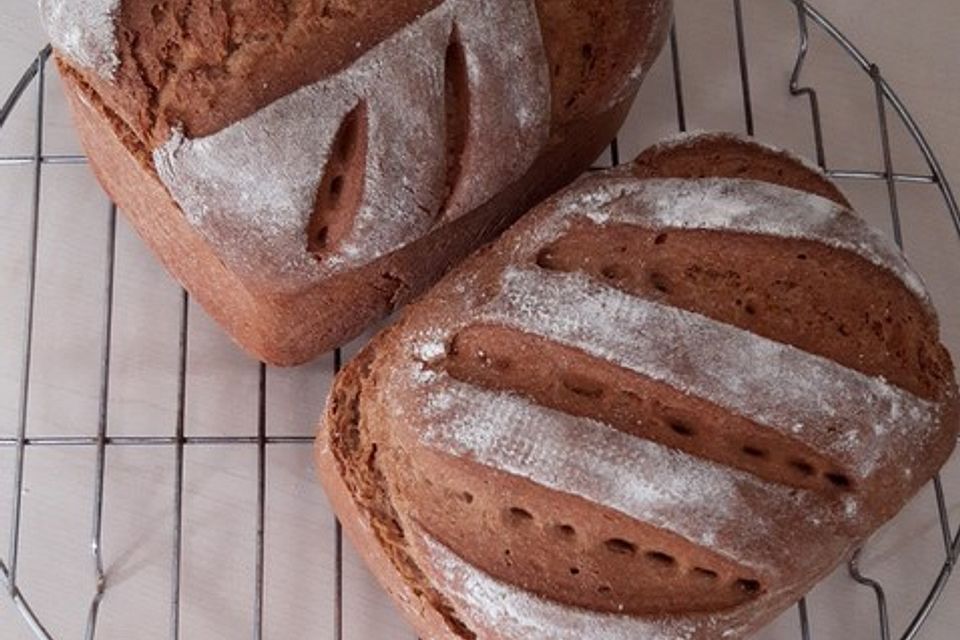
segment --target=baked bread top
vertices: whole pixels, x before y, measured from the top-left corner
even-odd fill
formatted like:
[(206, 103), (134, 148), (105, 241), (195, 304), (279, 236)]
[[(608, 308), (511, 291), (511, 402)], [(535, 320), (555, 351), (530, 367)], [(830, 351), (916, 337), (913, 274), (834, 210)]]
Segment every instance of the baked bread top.
[(548, 147), (562, 140), (566, 124), (604, 112), (630, 97), (663, 42), (671, 10), (667, 0), (609, 2), (590, 10), (573, 0), (410, 0), (391, 2), (360, 0), (307, 0), (300, 2), (93, 0), (43, 0), (40, 7), (51, 38), (66, 64), (104, 108), (132, 152), (155, 171), (185, 215), (215, 249), (225, 264), (256, 292), (296, 292), (331, 275), (367, 265), (480, 206), (520, 179)]
[(923, 283), (896, 249), (849, 210), (843, 197), (819, 171), (781, 152), (726, 135), (697, 134), (654, 147), (631, 166), (588, 176), (537, 209), (439, 284), (344, 372), (334, 390), (317, 448), (322, 474), (331, 494), (342, 493), (381, 550), (368, 553), (379, 574), (399, 574), (412, 592), (425, 594), (454, 637), (509, 638), (540, 637), (655, 638), (736, 638), (754, 630), (803, 594), (902, 506), (935, 473), (954, 447), (958, 426), (957, 382)]

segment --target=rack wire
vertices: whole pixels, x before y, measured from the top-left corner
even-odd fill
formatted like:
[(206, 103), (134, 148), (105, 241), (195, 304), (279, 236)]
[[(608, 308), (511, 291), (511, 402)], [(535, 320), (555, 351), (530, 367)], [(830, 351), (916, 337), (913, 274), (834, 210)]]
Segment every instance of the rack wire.
[[(174, 433), (170, 436), (122, 436), (110, 434), (108, 410), (111, 387), (111, 355), (114, 321), (117, 214), (115, 205), (109, 205), (103, 321), (99, 372), (99, 417), (96, 436), (31, 436), (28, 419), (35, 312), (41, 191), (45, 166), (86, 164), (83, 155), (43, 154), (46, 68), (52, 51), (48, 45), (35, 58), (0, 108), (0, 130), (28, 90), (37, 92), (33, 152), (27, 155), (0, 156), (0, 167), (32, 167), (27, 288), (25, 294), (24, 339), (19, 381), (19, 415), (14, 437), (0, 437), (0, 448), (14, 451), (9, 547), (0, 567), (3, 587), (36, 637), (42, 640), (55, 640), (20, 587), (22, 499), (27, 451), (40, 447), (66, 447), (93, 448), (96, 454), (90, 542), (94, 583), (83, 638), (97, 639), (99, 615), (111, 582), (103, 558), (104, 496), (107, 450), (116, 447), (155, 447), (173, 449), (175, 462), (174, 482), (170, 490), (173, 501), (170, 612), (170, 639), (181, 638), (185, 450), (190, 447), (244, 446), (256, 448), (256, 516), (253, 639), (263, 638), (265, 590), (265, 556), (267, 448), (278, 444), (310, 446), (313, 438), (300, 435), (267, 435), (267, 367), (260, 364), (257, 409), (257, 431), (255, 436), (187, 436), (185, 426), (190, 306), (187, 292), (180, 293), (177, 402)], [(916, 122), (876, 66), (818, 10), (803, 0), (784, 0), (796, 9), (798, 46), (788, 90), (795, 98), (808, 100), (817, 162), (832, 178), (885, 182), (894, 238), (902, 248), (903, 240), (898, 184), (925, 184), (938, 189), (957, 235), (960, 239), (960, 208), (937, 158)], [(811, 43), (810, 26), (820, 29), (852, 58), (873, 83), (884, 164), (883, 170), (845, 169), (828, 166), (818, 90), (801, 82)], [(960, 553), (960, 530), (951, 528), (943, 483), (939, 475), (932, 481), (943, 546), (943, 564), (920, 607), (906, 628), (894, 637), (889, 620), (885, 586), (860, 572), (859, 551), (848, 564), (851, 579), (873, 592), (876, 602), (880, 640), (913, 640), (918, 634), (943, 593)], [(732, 0), (745, 129), (750, 136), (756, 131), (747, 38), (742, 0)], [(913, 138), (929, 170), (923, 173), (899, 173), (894, 168), (889, 121), (891, 111)], [(338, 522), (334, 533), (334, 613), (329, 638), (343, 640), (343, 540)], [(670, 31), (669, 48), (678, 130), (687, 131), (679, 32), (676, 23)], [(813, 639), (807, 600), (797, 602), (798, 632), (803, 640)], [(609, 153), (613, 164), (619, 163), (619, 146), (615, 140)], [(344, 355), (337, 349), (333, 361), (334, 372), (339, 370)]]

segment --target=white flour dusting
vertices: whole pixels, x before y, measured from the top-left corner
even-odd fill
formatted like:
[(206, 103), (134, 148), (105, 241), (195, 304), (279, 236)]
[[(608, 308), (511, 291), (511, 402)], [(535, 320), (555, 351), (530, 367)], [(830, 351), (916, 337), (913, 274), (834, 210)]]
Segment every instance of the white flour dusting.
[(561, 640), (685, 640), (710, 637), (742, 638), (743, 612), (733, 611), (711, 615), (691, 614), (682, 619), (667, 617), (647, 618), (601, 613), (558, 604), (499, 581), (465, 561), (442, 543), (425, 532), (419, 532), (424, 552), (436, 574), (437, 587), (456, 602), (458, 615), (462, 615), (474, 630), (489, 630), (495, 637)]
[(580, 497), (675, 534), (768, 577), (776, 574), (794, 551), (770, 542), (788, 536), (793, 520), (778, 516), (802, 511), (833, 527), (836, 523), (824, 499), (809, 491), (797, 491), (617, 430), (596, 421), (545, 408), (515, 394), (486, 390), (445, 376), (426, 387), (422, 411), (426, 420), (420, 439), (425, 446), (521, 477), (553, 490)]
[(120, 0), (39, 0), (39, 9), (42, 22), (53, 47), (79, 66), (93, 71), (106, 80), (112, 79), (120, 63), (117, 53), (115, 18), (120, 6)]
[[(532, 0), (449, 0), (364, 54), (344, 71), (294, 92), (245, 119), (207, 137), (192, 140), (176, 134), (153, 153), (158, 174), (191, 223), (206, 237), (229, 267), (247, 279), (294, 291), (333, 273), (364, 265), (421, 237), (439, 222), (440, 208), (445, 204), (446, 156), (443, 66), (446, 50), (455, 26), (464, 49), (471, 99), (466, 152), (462, 160), (462, 180), (450, 198), (443, 220), (453, 219), (479, 206), (527, 171), (549, 139), (550, 87), (547, 62), (536, 10)], [(369, 137), (362, 199), (351, 230), (319, 260), (308, 252), (306, 230), (334, 138), (345, 115), (361, 102), (366, 104)]]
[(428, 534), (424, 534), (424, 541), (427, 552), (438, 571), (441, 591), (450, 594), (476, 627), (497, 629), (505, 638), (549, 638), (553, 640), (663, 640), (686, 640), (692, 636), (694, 624), (664, 619), (661, 623), (632, 617), (597, 613), (553, 603), (499, 581), (466, 562), (448, 548)]
[[(715, 404), (819, 450), (852, 471), (857, 479), (865, 479), (875, 470), (884, 453), (895, 449), (903, 439), (924, 440), (937, 427), (936, 406), (879, 378), (868, 376), (827, 359), (691, 312), (632, 296), (582, 275), (512, 267), (504, 273), (500, 296), (477, 314), (476, 320), (510, 327), (568, 345)], [(850, 436), (839, 440), (831, 429), (838, 427)], [(833, 416), (844, 415), (843, 424), (837, 424)], [(797, 424), (805, 425), (799, 432), (792, 428)]]
[[(868, 483), (880, 473), (909, 473), (938, 427), (939, 407), (876, 377), (868, 376), (833, 361), (693, 313), (627, 294), (579, 273), (552, 272), (531, 266), (538, 251), (585, 217), (598, 224), (632, 224), (652, 229), (712, 229), (806, 239), (854, 253), (898, 276), (920, 299), (929, 302), (921, 280), (889, 242), (840, 205), (784, 187), (745, 180), (638, 180), (624, 169), (582, 179), (577, 190), (559, 198), (555, 209), (510, 238), (506, 252), (512, 265), (502, 270), (499, 291), (492, 299), (464, 297), (438, 337), (435, 327), (417, 332), (404, 352), (433, 354), (463, 328), (480, 324), (503, 326), (573, 348), (706, 400), (808, 446), (843, 465), (859, 482)], [(676, 619), (616, 616), (560, 605), (493, 578), (429, 536), (415, 536), (441, 589), (452, 597), (457, 613), (483, 637), (601, 638), (605, 640), (741, 637), (754, 621), (796, 599), (800, 585), (809, 584), (849, 551), (868, 520), (857, 492), (838, 498), (782, 485), (621, 432), (604, 423), (553, 410), (515, 393), (491, 390), (453, 379), (441, 369), (426, 375), (417, 362), (390, 372), (408, 387), (414, 379), (423, 393), (404, 401), (391, 398), (412, 422), (423, 446), (534, 482), (550, 490), (583, 498), (674, 534), (748, 567), (775, 588), (750, 606), (710, 616), (691, 615)], [(464, 274), (447, 285), (470, 292), (469, 275)], [(803, 535), (797, 535), (798, 513), (803, 515)]]
[(636, 180), (627, 169), (621, 169), (593, 182), (589, 193), (572, 192), (560, 201), (559, 208), (563, 217), (586, 216), (598, 224), (622, 223), (635, 224), (649, 228), (719, 230), (815, 241), (831, 247), (852, 252), (895, 275), (920, 299), (929, 304), (929, 295), (920, 277), (907, 262), (900, 251), (878, 231), (840, 205), (820, 196), (765, 182), (729, 178)]

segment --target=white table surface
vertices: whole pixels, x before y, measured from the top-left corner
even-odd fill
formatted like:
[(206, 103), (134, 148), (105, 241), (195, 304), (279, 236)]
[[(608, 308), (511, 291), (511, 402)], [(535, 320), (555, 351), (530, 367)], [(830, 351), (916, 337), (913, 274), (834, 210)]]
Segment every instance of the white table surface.
[[(107, 201), (84, 166), (50, 167), (44, 169), (29, 423), (31, 436), (93, 435), (97, 428), (105, 256), (108, 226)], [(181, 638), (188, 640), (250, 638), (253, 621), (256, 447), (188, 447), (185, 464)], [(174, 461), (170, 448), (116, 447), (108, 452), (105, 496), (104, 551), (109, 583), (97, 638), (115, 640), (169, 638)], [(880, 67), (925, 129), (949, 176), (960, 190), (960, 5), (954, 0), (824, 0), (818, 4)], [(92, 448), (32, 447), (26, 459), (20, 585), (56, 639), (80, 638), (94, 585), (89, 546), (95, 456)], [(117, 234), (116, 282), (108, 422), (111, 435), (172, 435), (175, 422), (180, 292), (121, 219)], [(332, 639), (334, 519), (314, 478), (308, 446), (274, 445), (268, 452), (265, 639)], [(187, 435), (252, 435), (256, 433), (258, 366), (236, 350), (198, 307), (190, 306), (186, 418)], [(677, 0), (682, 66), (690, 128), (744, 129), (729, 0)], [(744, 0), (758, 136), (809, 154), (814, 150), (805, 102), (789, 97), (785, 89), (796, 40), (794, 14), (785, 0)], [(16, 433), (31, 168), (0, 167), (0, 438)], [(871, 85), (834, 46), (815, 32), (808, 79), (821, 89), (829, 165), (838, 168), (882, 168)], [(868, 544), (862, 562), (864, 572), (881, 580), (887, 589), (894, 631), (904, 628), (943, 556), (930, 487)], [(955, 356), (960, 355), (960, 244), (932, 188), (905, 185), (899, 189), (908, 255), (927, 280), (941, 312), (945, 337)], [(310, 434), (322, 407), (332, 364), (329, 355), (309, 367), (268, 373), (267, 424), (271, 435)], [(813, 591), (809, 599), (815, 639), (872, 640), (879, 637), (872, 592), (853, 584), (842, 569)], [(348, 640), (405, 640), (413, 637), (347, 545), (344, 560), (344, 637)], [(665, 55), (653, 70), (621, 139), (625, 158), (676, 127), (669, 59)], [(43, 42), (32, 1), (2, 0), (0, 7), (0, 98), (6, 93)], [(47, 99), (45, 153), (78, 153), (55, 75), (51, 74)], [(929, 640), (960, 638), (960, 579), (951, 585), (920, 637)], [(31, 152), (35, 95), (29, 94), (0, 136), (0, 155)], [(866, 218), (889, 230), (884, 184), (842, 183)], [(6, 559), (13, 454), (0, 446), (0, 558)], [(7, 599), (0, 596), (0, 640), (28, 640), (32, 637)], [(898, 125), (893, 133), (897, 170), (923, 172), (921, 160)], [(960, 523), (960, 466), (954, 458), (944, 473), (951, 516)], [(796, 610), (791, 610), (758, 637), (764, 640), (798, 639)]]

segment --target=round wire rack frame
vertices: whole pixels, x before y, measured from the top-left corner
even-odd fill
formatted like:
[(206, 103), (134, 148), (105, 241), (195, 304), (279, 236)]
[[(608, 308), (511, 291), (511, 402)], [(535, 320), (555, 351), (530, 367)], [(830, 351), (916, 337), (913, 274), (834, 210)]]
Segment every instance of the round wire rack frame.
[[(35, 314), (41, 186), (45, 166), (87, 163), (83, 155), (43, 154), (45, 73), (52, 50), (47, 45), (35, 58), (0, 108), (0, 131), (27, 91), (37, 91), (33, 153), (0, 156), (0, 168), (19, 166), (31, 168), (28, 270), (22, 352), (19, 382), (19, 413), (14, 437), (0, 437), (0, 448), (14, 451), (9, 546), (5, 558), (0, 557), (0, 576), (4, 590), (38, 639), (55, 640), (44, 624), (42, 613), (33, 609), (19, 582), (24, 464), (27, 451), (39, 447), (82, 447), (96, 451), (90, 547), (92, 553), (94, 585), (83, 635), (88, 640), (97, 638), (100, 607), (111, 583), (103, 558), (104, 494), (107, 449), (118, 447), (162, 447), (172, 449), (175, 461), (170, 616), (171, 638), (180, 638), (181, 576), (183, 565), (183, 510), (185, 449), (198, 446), (243, 445), (256, 450), (257, 476), (253, 638), (263, 637), (266, 498), (267, 448), (279, 444), (309, 447), (313, 439), (303, 435), (268, 436), (266, 402), (267, 367), (259, 365), (258, 431), (254, 437), (187, 436), (185, 426), (189, 300), (185, 291), (180, 294), (178, 389), (175, 432), (169, 437), (141, 436), (111, 436), (108, 431), (108, 399), (111, 382), (111, 339), (113, 335), (114, 271), (116, 259), (116, 206), (110, 204), (104, 298), (105, 304), (98, 378), (100, 382), (99, 417), (96, 436), (30, 436), (28, 413)], [(897, 185), (909, 183), (937, 188), (960, 239), (960, 208), (942, 169), (922, 131), (877, 67), (817, 9), (802, 0), (783, 0), (796, 9), (798, 46), (788, 88), (790, 95), (808, 101), (817, 163), (834, 178), (885, 182), (894, 239), (902, 247), (903, 238)], [(883, 170), (835, 169), (827, 165), (818, 90), (803, 83), (803, 72), (811, 41), (810, 26), (821, 30), (850, 56), (872, 82), (884, 164)], [(860, 573), (858, 552), (848, 564), (852, 580), (874, 592), (880, 640), (916, 638), (944, 591), (960, 551), (960, 529), (954, 531), (949, 521), (944, 485), (938, 474), (932, 481), (943, 546), (942, 567), (908, 625), (896, 636), (890, 626), (884, 585)], [(754, 135), (754, 111), (742, 0), (731, 0), (735, 26), (745, 130)], [(889, 120), (891, 113), (909, 133), (923, 157), (927, 171), (919, 173), (899, 173), (894, 170)], [(343, 617), (343, 546), (338, 522), (334, 542), (334, 615), (329, 637), (340, 640), (345, 636)], [(668, 56), (672, 65), (677, 129), (685, 132), (687, 125), (677, 25), (670, 32)], [(799, 636), (804, 640), (813, 638), (806, 598), (797, 602)], [(619, 162), (619, 145), (615, 140), (609, 154), (614, 165)], [(342, 357), (339, 348), (333, 358), (334, 373), (339, 369)]]

